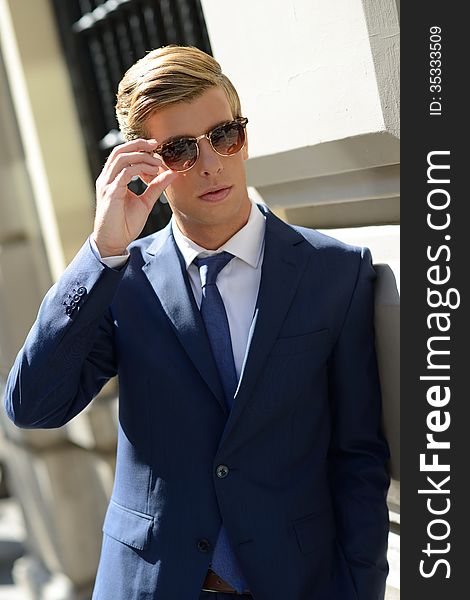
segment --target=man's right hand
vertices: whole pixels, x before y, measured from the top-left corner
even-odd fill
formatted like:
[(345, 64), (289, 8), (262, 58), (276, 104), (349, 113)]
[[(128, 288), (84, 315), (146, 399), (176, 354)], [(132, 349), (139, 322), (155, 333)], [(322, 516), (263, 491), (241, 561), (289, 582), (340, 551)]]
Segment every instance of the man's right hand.
[[(122, 255), (130, 243), (136, 239), (141, 232), (154, 205), (165, 188), (177, 177), (178, 173), (167, 169), (160, 160), (151, 153), (158, 144), (156, 140), (137, 139), (115, 147), (108, 158), (96, 183), (96, 209), (93, 238), (102, 257)], [(135, 175), (147, 180), (151, 179), (145, 192), (139, 196), (133, 193), (127, 186)]]

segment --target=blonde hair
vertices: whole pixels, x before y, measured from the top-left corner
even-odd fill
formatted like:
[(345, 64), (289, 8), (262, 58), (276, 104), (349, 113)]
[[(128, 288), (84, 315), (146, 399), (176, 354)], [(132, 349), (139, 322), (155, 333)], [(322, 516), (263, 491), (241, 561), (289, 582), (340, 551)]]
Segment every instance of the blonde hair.
[(210, 88), (218, 86), (223, 89), (227, 97), (234, 118), (242, 115), (239, 96), (230, 80), (224, 75), (218, 62), (212, 57), (196, 47), (169, 45), (151, 51), (129, 68), (118, 86), (116, 109), (116, 114), (121, 132), (127, 141), (142, 137), (147, 138), (145, 127), (146, 120), (153, 112), (174, 103), (194, 100)]

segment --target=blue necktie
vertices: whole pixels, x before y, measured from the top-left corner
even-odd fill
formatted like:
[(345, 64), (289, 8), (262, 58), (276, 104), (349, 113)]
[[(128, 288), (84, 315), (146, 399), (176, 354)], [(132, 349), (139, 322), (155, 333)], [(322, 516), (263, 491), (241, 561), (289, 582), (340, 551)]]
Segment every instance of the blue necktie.
[[(237, 379), (228, 320), (222, 298), (216, 284), (217, 276), (234, 256), (226, 251), (203, 258), (196, 258), (193, 262), (199, 268), (202, 290), (202, 299), (200, 309), (201, 315), (205, 324), (213, 354), (222, 382), (226, 399), (229, 409), (232, 407), (237, 384)], [(212, 558), (211, 569), (239, 592), (249, 588), (244, 578), (232, 549), (224, 526), (222, 525), (217, 539)]]

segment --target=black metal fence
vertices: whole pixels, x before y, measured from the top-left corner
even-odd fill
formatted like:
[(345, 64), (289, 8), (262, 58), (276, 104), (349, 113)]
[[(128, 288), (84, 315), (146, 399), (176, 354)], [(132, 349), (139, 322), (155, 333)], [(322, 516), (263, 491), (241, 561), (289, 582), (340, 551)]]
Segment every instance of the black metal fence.
[[(193, 45), (211, 54), (210, 44), (199, 0), (51, 0), (56, 16), (65, 55), (69, 70), (88, 155), (92, 178), (97, 178), (107, 157), (114, 146), (123, 141), (119, 131), (114, 109), (118, 84), (127, 69), (150, 50), (168, 44)], [(167, 205), (157, 202), (141, 235), (145, 235), (165, 225), (169, 219), (170, 211)]]

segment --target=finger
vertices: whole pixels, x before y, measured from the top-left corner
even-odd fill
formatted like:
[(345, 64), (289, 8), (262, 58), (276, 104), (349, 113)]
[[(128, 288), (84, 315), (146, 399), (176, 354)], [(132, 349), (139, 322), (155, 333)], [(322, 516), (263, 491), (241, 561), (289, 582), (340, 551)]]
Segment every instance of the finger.
[(124, 153), (135, 152), (152, 152), (158, 145), (158, 141), (154, 139), (150, 139), (138, 138), (138, 139), (123, 143), (115, 147), (110, 154), (106, 162), (110, 164), (115, 160), (117, 156)]
[(163, 192), (179, 175), (179, 173), (171, 170), (165, 170), (152, 180), (149, 184), (146, 190), (140, 197), (147, 205), (149, 209), (150, 209)]
[(105, 184), (112, 182), (115, 178), (124, 168), (138, 164), (145, 164), (156, 167), (164, 167), (161, 159), (157, 158), (146, 152), (134, 152), (130, 153), (119, 154), (113, 162), (109, 166), (102, 182)]
[(142, 175), (149, 175), (155, 178), (161, 168), (160, 166), (154, 166), (142, 163), (141, 163), (123, 168), (113, 181), (112, 185), (115, 190), (120, 190), (126, 191), (127, 185), (131, 182), (134, 177)]

